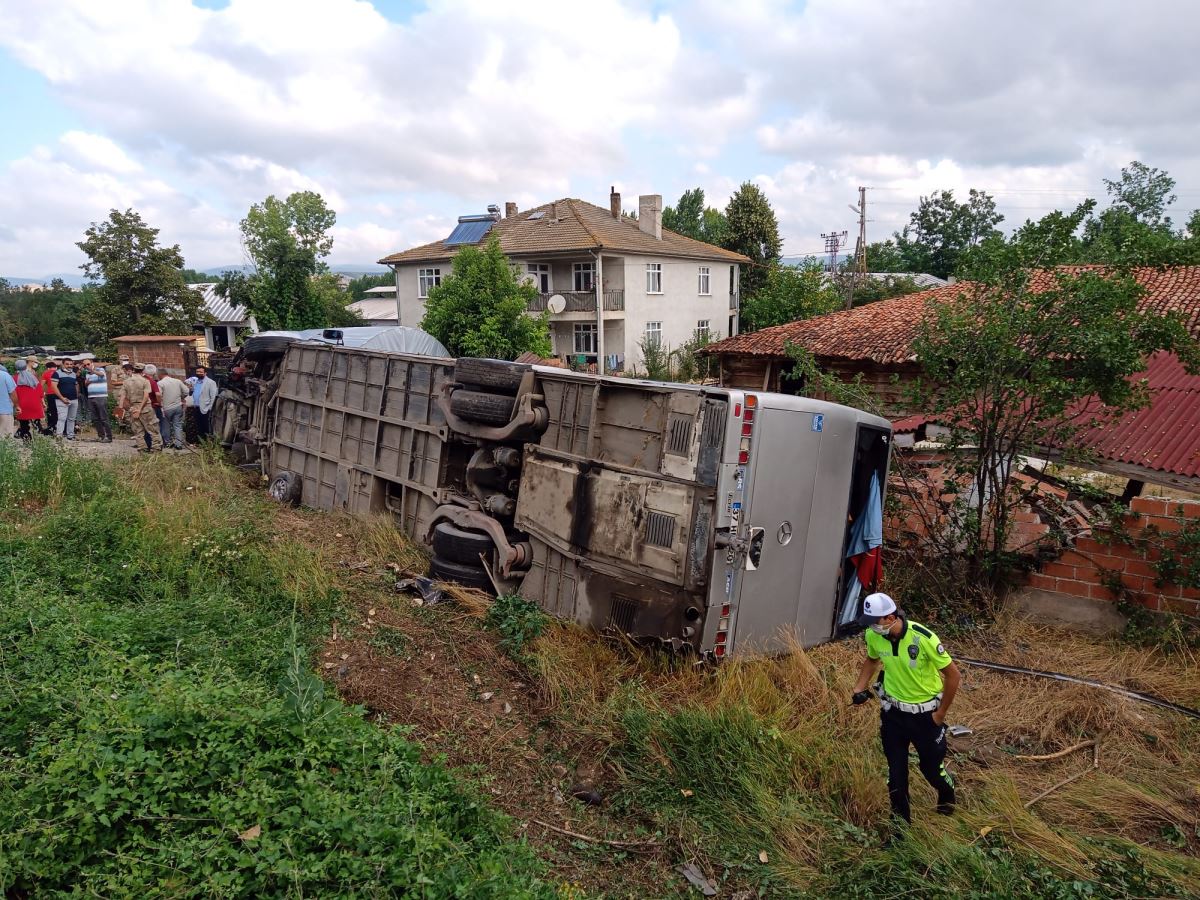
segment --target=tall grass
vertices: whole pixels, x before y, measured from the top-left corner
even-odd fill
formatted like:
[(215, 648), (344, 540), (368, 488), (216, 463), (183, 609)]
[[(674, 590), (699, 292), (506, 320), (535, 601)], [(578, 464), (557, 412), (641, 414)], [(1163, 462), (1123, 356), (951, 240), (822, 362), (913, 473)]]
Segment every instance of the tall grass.
[(322, 682), (307, 668), (305, 643), (318, 636), (340, 599), (330, 569), (318, 551), (273, 525), (279, 510), (238, 484), (239, 475), (209, 458), (138, 460), (120, 476), (104, 465), (65, 455), (48, 443), (37, 441), (29, 451), (0, 448), (0, 497), (7, 497), (0, 539), (0, 822), (0, 889), (13, 896), (73, 891), (109, 896), (188, 895), (353, 895), (415, 892), (425, 896), (545, 896), (529, 849), (508, 839), (504, 821), (463, 791), (443, 768), (427, 765), (400, 732), (379, 729), (358, 711), (324, 696)]
[[(1195, 727), (1095, 690), (1074, 692), (1048, 682), (1029, 687), (967, 672), (967, 684), (950, 717), (971, 724), (986, 741), (978, 758), (961, 754), (948, 762), (960, 777), (960, 810), (950, 819), (932, 814), (933, 795), (914, 768), (911, 788), (916, 821), (887, 851), (880, 848), (887, 822), (886, 767), (878, 743), (878, 714), (846, 706), (861, 650), (857, 645), (833, 645), (776, 659), (726, 664), (715, 672), (665, 666), (660, 661), (597, 644), (594, 638), (560, 626), (536, 643), (534, 658), (547, 704), (576, 730), (579, 753), (601, 752), (616, 783), (613, 803), (651, 819), (721, 873), (755, 881), (765, 893), (850, 897), (937, 896), (1071, 897), (1194, 896), (1200, 889), (1200, 815), (1193, 800), (1200, 777), (1200, 745)], [(1092, 735), (1104, 744), (1101, 770), (1055, 792), (1029, 810), (1023, 802), (1091, 761), (1081, 757), (1050, 764), (1017, 761), (1013, 755), (1063, 747)], [(1055, 635), (1064, 668), (1085, 672), (1123, 650)], [(1182, 684), (1196, 672), (1173, 674), (1162, 660), (1156, 666), (1135, 649), (1125, 665), (1149, 681)], [(1048, 640), (1013, 624), (1001, 624), (989, 636), (994, 654), (1006, 628), (1016, 648)]]

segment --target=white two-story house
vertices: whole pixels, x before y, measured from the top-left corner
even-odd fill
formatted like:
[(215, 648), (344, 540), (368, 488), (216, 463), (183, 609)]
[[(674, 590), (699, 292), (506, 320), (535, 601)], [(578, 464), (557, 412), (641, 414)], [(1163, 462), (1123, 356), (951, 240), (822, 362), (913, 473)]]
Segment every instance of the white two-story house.
[(608, 210), (578, 199), (563, 199), (521, 212), (509, 202), (502, 217), (494, 205), (487, 214), (462, 217), (446, 239), (390, 255), (379, 261), (395, 270), (399, 324), (417, 326), (422, 319), (429, 290), (451, 274), (453, 256), (464, 245), (480, 245), (493, 236), (520, 272), (537, 286), (538, 296), (530, 305), (530, 312), (549, 310), (554, 355), (573, 364), (595, 365), (603, 373), (641, 368), (643, 341), (675, 350), (702, 333), (714, 340), (737, 334), (739, 267), (749, 261), (746, 256), (663, 229), (661, 195), (641, 195), (637, 219), (621, 214), (621, 196), (613, 190)]

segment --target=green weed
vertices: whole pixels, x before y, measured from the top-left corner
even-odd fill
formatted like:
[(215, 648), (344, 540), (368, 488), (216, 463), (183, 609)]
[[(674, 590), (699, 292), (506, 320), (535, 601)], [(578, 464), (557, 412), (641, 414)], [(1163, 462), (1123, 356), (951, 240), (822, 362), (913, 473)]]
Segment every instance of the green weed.
[(319, 552), (270, 527), (279, 509), (239, 487), (234, 478), (208, 460), (141, 460), (126, 483), (103, 465), (65, 455), (48, 443), (36, 443), (24, 456), (0, 445), (0, 496), (24, 498), (19, 523), (0, 530), (0, 818), (0, 891), (16, 896), (77, 892), (99, 895), (350, 896), (410, 893), (430, 897), (548, 896), (531, 851), (507, 837), (507, 823), (461, 788), (445, 769), (427, 764), (400, 730), (382, 730), (331, 696), (310, 668), (309, 652), (341, 599)]
[(509, 656), (519, 661), (525, 659), (527, 646), (545, 631), (549, 620), (537, 604), (516, 594), (509, 594), (497, 598), (489, 607), (484, 620), (486, 627), (493, 629), (501, 635), (500, 646)]

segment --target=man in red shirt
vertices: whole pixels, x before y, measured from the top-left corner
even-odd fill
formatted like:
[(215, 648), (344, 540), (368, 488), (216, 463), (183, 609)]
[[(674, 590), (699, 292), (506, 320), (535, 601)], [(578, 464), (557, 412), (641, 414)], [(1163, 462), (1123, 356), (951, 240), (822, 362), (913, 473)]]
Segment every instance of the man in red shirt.
[(46, 433), (51, 434), (56, 433), (58, 417), (56, 400), (51, 387), (51, 381), (57, 373), (58, 362), (52, 359), (47, 361), (41, 379), (46, 411)]

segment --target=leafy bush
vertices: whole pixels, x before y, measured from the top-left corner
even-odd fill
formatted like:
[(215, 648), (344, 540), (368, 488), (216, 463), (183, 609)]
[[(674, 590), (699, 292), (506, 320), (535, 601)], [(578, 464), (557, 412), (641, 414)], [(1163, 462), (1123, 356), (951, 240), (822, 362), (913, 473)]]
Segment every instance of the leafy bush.
[(544, 632), (549, 621), (538, 605), (516, 594), (510, 594), (498, 597), (489, 608), (485, 618), (485, 625), (501, 634), (500, 646), (511, 657), (518, 660), (522, 659), (529, 644)]
[[(96, 894), (134, 896), (155, 891), (248, 896), (412, 892), (425, 896), (500, 897), (538, 894), (529, 852), (506, 845), (496, 815), (462, 793), (446, 770), (421, 763), (419, 750), (397, 731), (382, 730), (335, 701), (307, 720), (280, 697), (217, 674), (200, 676), (142, 664), (126, 670), (138, 679), (85, 706), (78, 726), (42, 737), (4, 773), (8, 801), (0, 818), (6, 864), (5, 887), (11, 891), (85, 890)], [(114, 679), (124, 680), (114, 659)]]

